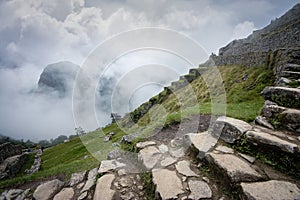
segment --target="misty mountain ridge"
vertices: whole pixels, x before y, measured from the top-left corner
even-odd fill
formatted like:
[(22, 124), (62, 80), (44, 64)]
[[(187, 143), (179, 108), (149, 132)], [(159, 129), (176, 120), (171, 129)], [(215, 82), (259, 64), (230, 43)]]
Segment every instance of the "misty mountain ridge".
[(75, 78), (77, 73), (80, 68), (79, 66), (71, 62), (67, 61), (61, 61), (63, 62), (59, 62), (47, 65), (42, 72), (38, 81), (38, 87), (37, 92), (40, 93), (46, 93), (57, 92), (59, 96), (60, 97), (64, 97), (71, 92), (73, 87)]

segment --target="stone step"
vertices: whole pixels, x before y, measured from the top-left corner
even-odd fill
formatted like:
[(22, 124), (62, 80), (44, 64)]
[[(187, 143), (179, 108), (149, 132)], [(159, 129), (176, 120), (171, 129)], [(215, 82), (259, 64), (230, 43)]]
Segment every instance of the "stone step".
[(293, 64), (289, 63), (285, 65), (285, 68), (284, 66), (285, 71), (289, 71), (300, 72), (300, 64)]
[(264, 179), (263, 176), (254, 169), (249, 162), (233, 154), (227, 153), (212, 152), (207, 154), (206, 155), (205, 160), (209, 163), (215, 174), (223, 181), (225, 185), (233, 186), (241, 182), (251, 182), (260, 180)]
[(246, 122), (236, 119), (228, 117), (223, 116), (218, 118), (213, 126), (211, 133), (214, 137), (219, 138), (225, 142), (228, 143), (233, 143), (237, 140), (241, 138), (245, 132), (252, 129), (252, 126)]
[(266, 101), (267, 100), (277, 103), (278, 105), (290, 108), (293, 108), (300, 109), (300, 89), (296, 88), (278, 87), (266, 87), (262, 92), (262, 95)]
[(259, 200), (268, 199), (276, 200), (291, 199), (300, 199), (300, 190), (297, 186), (296, 184), (287, 181), (275, 180), (271, 180), (269, 181), (260, 182), (248, 183), (241, 183), (241, 186), (243, 194), (243, 199)]
[(262, 130), (255, 129), (257, 130), (249, 131), (245, 134), (247, 140), (257, 146), (257, 145), (262, 146), (271, 151), (271, 152), (274, 150), (268, 147), (272, 147), (277, 148), (277, 149), (286, 153), (295, 154), (299, 154), (300, 147), (298, 142), (297, 141), (293, 142), (286, 139), (283, 139), (275, 135), (261, 131)]
[(294, 71), (281, 71), (280, 75), (283, 77), (294, 79), (300, 79), (300, 72)]
[[(262, 117), (266, 119), (268, 122), (272, 122), (276, 127), (274, 128), (283, 128), (287, 130), (295, 132), (300, 133), (300, 110), (296, 109), (292, 109), (280, 106), (276, 105), (278, 104), (273, 104), (265, 103), (264, 107), (262, 108), (261, 113)], [(267, 127), (270, 128), (271, 130), (271, 127)]]
[(295, 57), (294, 58), (290, 58), (289, 61), (289, 63), (291, 63), (300, 65), (300, 59)]

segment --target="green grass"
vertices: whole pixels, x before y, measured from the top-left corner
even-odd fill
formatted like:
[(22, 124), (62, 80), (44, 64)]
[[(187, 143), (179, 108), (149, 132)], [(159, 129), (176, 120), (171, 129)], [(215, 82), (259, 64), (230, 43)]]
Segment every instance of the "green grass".
[[(29, 181), (38, 180), (50, 177), (61, 174), (65, 175), (67, 179), (69, 178), (72, 173), (91, 169), (99, 166), (99, 161), (94, 158), (87, 150), (82, 143), (79, 137), (75, 137), (69, 142), (58, 145), (45, 150), (44, 151), (42, 157), (42, 161), (41, 170), (36, 173), (31, 175), (27, 175), (21, 174), (15, 178), (4, 180), (0, 182), (0, 188), (5, 188), (9, 187), (9, 188)], [(85, 155), (89, 156), (86, 159), (82, 159)]]
[[(274, 80), (273, 71), (263, 66), (247, 68), (240, 66), (223, 66), (218, 68), (223, 81), (226, 94), (226, 100), (225, 104), (214, 104), (214, 115), (225, 115), (247, 121), (248, 122), (253, 121), (259, 113), (264, 101), (260, 94), (264, 87), (273, 84)], [(154, 128), (153, 124), (156, 125), (162, 123), (153, 123), (153, 121), (165, 121), (165, 126), (179, 122), (183, 119), (195, 114), (211, 114), (212, 112), (210, 93), (207, 85), (210, 84), (211, 92), (215, 92), (217, 94), (222, 91), (215, 85), (214, 79), (215, 81), (219, 76), (212, 70), (206, 72), (206, 83), (202, 77), (199, 77), (190, 84), (189, 85), (178, 90), (175, 95), (174, 93), (167, 96), (164, 101), (160, 104), (164, 109), (166, 113), (162, 113), (162, 108), (155, 112), (155, 109), (151, 108), (155, 117), (151, 120), (149, 120), (149, 115), (145, 114), (139, 119), (138, 124), (142, 124), (144, 126), (152, 126), (152, 130)], [(243, 74), (247, 74), (247, 80), (242, 80)], [(217, 95), (213, 97), (217, 100), (215, 102), (219, 101), (219, 96)]]
[[(152, 98), (150, 102), (145, 103), (121, 120), (118, 124), (114, 123), (103, 128), (89, 133), (83, 136), (74, 138), (69, 142), (58, 145), (45, 150), (42, 156), (42, 165), (40, 171), (32, 175), (27, 175), (21, 174), (17, 177), (0, 182), (0, 189), (14, 186), (26, 182), (45, 178), (61, 174), (63, 173), (68, 179), (72, 173), (91, 169), (98, 166), (100, 160), (106, 159), (107, 153), (115, 148), (112, 144), (115, 142), (119, 142), (123, 135), (139, 132), (141, 138), (136, 139), (132, 144), (121, 145), (124, 150), (135, 151), (134, 144), (141, 139), (151, 135), (157, 129), (174, 123), (178, 123), (183, 119), (199, 113), (204, 114), (211, 114), (212, 112), (216, 115), (225, 115), (244, 120), (249, 122), (254, 120), (263, 105), (264, 101), (260, 95), (260, 93), (265, 86), (272, 85), (274, 81), (273, 71), (262, 66), (247, 68), (239, 66), (223, 66), (218, 68), (223, 81), (226, 94), (226, 102), (220, 103), (220, 99), (218, 94), (222, 92), (214, 81), (220, 76), (209, 69), (206, 73), (206, 79), (199, 77), (186, 86), (176, 91), (176, 94), (164, 91)], [(104, 137), (112, 131), (116, 133), (109, 142), (103, 142)], [(211, 92), (215, 94), (215, 103), (212, 110), (211, 95), (208, 88), (212, 88)], [(247, 74), (247, 80), (242, 80), (243, 74)], [(26, 167), (33, 161), (31, 156)], [(149, 179), (146, 174), (145, 181)], [(85, 160), (82, 158), (88, 156)], [(149, 191), (153, 189), (150, 186)]]
[(34, 162), (36, 153), (32, 153), (28, 154), (28, 155), (27, 159), (25, 163), (22, 167), (20, 171), (17, 176), (21, 176), (25, 175), (25, 171), (26, 169), (30, 169)]

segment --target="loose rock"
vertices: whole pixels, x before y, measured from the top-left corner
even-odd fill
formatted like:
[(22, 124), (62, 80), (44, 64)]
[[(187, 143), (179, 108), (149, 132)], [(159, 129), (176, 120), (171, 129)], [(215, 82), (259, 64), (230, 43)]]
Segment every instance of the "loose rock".
[(38, 186), (34, 193), (33, 192), (33, 197), (37, 200), (45, 200), (52, 199), (56, 193), (60, 191), (64, 184), (63, 182), (57, 179), (54, 179), (54, 180), (46, 182)]

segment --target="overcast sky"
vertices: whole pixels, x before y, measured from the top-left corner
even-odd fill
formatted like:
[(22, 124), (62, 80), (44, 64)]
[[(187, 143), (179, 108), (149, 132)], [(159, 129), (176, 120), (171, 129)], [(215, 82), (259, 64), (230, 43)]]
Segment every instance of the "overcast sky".
[[(71, 134), (74, 128), (70, 103), (69, 99), (58, 99), (50, 97), (29, 95), (30, 91), (35, 88), (40, 74), (46, 65), (60, 61), (65, 60), (81, 65), (86, 57), (97, 45), (113, 35), (121, 32), (144, 27), (159, 27), (171, 29), (187, 35), (197, 41), (209, 55), (212, 52), (218, 53), (218, 49), (234, 39), (244, 37), (250, 34), (253, 30), (261, 28), (270, 23), (271, 19), (279, 17), (299, 1), (289, 0), (181, 0), (71, 0), (67, 1), (57, 0), (0, 0), (0, 134), (11, 136), (15, 138), (20, 138), (37, 140), (45, 138), (55, 137), (61, 134)], [(131, 56), (126, 61), (130, 62), (135, 56)]]

